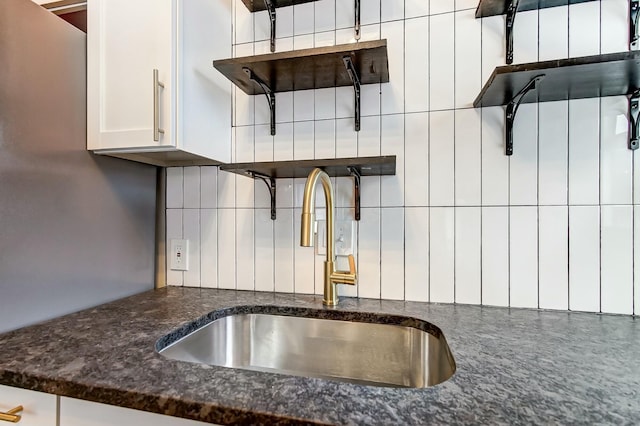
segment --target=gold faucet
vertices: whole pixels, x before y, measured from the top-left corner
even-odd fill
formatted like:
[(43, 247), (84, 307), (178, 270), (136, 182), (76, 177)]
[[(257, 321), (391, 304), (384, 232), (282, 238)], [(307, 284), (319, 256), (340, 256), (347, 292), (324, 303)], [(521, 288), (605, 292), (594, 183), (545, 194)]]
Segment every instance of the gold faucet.
[(334, 209), (333, 188), (330, 177), (322, 169), (316, 168), (309, 175), (306, 182), (303, 199), (301, 222), (301, 239), (300, 244), (304, 247), (311, 247), (314, 243), (314, 238), (313, 225), (315, 222), (315, 190), (318, 179), (321, 180), (325, 196), (326, 212), (326, 234), (327, 238), (326, 247), (326, 259), (324, 263), (324, 293), (323, 304), (329, 306), (334, 306), (338, 304), (338, 299), (336, 285), (337, 283), (355, 285), (357, 281), (355, 263), (353, 255), (348, 255), (350, 271), (335, 271), (334, 242)]

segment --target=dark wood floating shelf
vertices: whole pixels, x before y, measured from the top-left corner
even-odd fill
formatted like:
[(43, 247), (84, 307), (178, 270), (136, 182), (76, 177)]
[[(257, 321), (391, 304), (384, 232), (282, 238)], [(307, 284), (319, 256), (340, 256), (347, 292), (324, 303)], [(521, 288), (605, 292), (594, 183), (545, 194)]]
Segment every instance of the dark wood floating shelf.
[(275, 93), (280, 92), (348, 86), (354, 86), (355, 128), (359, 131), (360, 113), (360, 85), (365, 84), (384, 83), (389, 81), (389, 72), (386, 39), (357, 43), (291, 51), (214, 61), (212, 65), (248, 95), (266, 94), (271, 112), (271, 135), (275, 134)]
[(640, 51), (624, 52), (522, 64), (496, 67), (474, 102), (475, 107), (495, 106), (508, 104), (518, 92), (536, 76), (545, 75), (534, 92), (532, 91), (523, 97), (522, 103), (540, 102), (631, 94), (640, 87)]
[[(255, 12), (267, 10), (264, 0), (241, 0), (250, 12)], [(313, 2), (319, 0), (272, 0), (275, 8), (278, 8), (290, 6), (306, 3)]]
[(246, 93), (250, 95), (263, 94), (260, 84), (255, 83), (243, 69), (248, 68), (267, 84), (273, 92), (280, 92), (346, 86), (353, 85), (342, 59), (345, 56), (350, 56), (359, 74), (361, 84), (382, 83), (389, 81), (387, 50), (386, 39), (366, 42), (291, 51), (214, 61), (213, 66)]
[(616, 53), (497, 67), (474, 102), (474, 107), (484, 107), (506, 105), (506, 155), (512, 155), (512, 126), (518, 106), (522, 103), (526, 103), (625, 95), (630, 95), (630, 116), (632, 124), (629, 148), (635, 150), (638, 146), (638, 137), (637, 114), (640, 84), (640, 50)]
[(282, 178), (306, 178), (314, 168), (322, 168), (330, 177), (353, 177), (355, 189), (355, 219), (360, 220), (360, 177), (365, 176), (396, 175), (396, 156), (382, 156), (378, 157), (366, 157), (312, 160), (302, 160), (271, 162), (237, 163), (221, 165), (220, 170), (226, 171), (261, 180), (268, 186), (271, 197), (271, 219), (276, 220), (276, 188), (275, 179)]
[[(512, 0), (480, 0), (474, 17), (479, 18), (506, 14), (510, 5), (513, 3)], [(520, 0), (518, 4), (517, 12), (555, 7), (592, 1), (595, 0)]]

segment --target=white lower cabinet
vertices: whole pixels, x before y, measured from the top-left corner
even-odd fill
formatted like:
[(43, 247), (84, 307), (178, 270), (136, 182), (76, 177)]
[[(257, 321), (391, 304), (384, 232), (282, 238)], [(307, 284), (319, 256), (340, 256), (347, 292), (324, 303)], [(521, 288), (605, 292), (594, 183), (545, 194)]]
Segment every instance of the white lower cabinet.
[(211, 424), (201, 422), (136, 410), (92, 402), (64, 397), (60, 397), (60, 421), (59, 426), (202, 426)]
[[(0, 413), (6, 413), (17, 407), (22, 406), (23, 410), (15, 414), (22, 416), (19, 422), (20, 426), (56, 426), (57, 414), (56, 395), (38, 392), (12, 387), (0, 385)], [(0, 425), (5, 423), (0, 421)]]

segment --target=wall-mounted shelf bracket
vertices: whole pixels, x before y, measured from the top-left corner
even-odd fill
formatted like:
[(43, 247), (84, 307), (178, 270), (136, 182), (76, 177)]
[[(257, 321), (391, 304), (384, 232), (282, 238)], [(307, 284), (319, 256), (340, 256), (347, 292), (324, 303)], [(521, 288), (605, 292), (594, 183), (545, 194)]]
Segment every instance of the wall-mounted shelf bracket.
[(639, 31), (640, 2), (640, 0), (631, 0), (629, 4), (629, 13), (630, 29), (629, 46), (630, 50), (638, 50), (640, 38)]
[(270, 133), (272, 136), (276, 134), (276, 126), (275, 122), (276, 106), (275, 94), (269, 86), (261, 79), (250, 69), (246, 67), (243, 67), (243, 71), (248, 75), (250, 80), (258, 84), (263, 91), (267, 99), (270, 110)]
[(276, 8), (273, 0), (264, 0), (265, 7), (268, 12), (270, 20), (270, 51), (275, 52), (276, 28)]
[(359, 76), (356, 70), (351, 57), (349, 56), (344, 56), (343, 61), (354, 87), (354, 98), (355, 120), (355, 131), (360, 131), (361, 113), (361, 85)]
[(506, 64), (512, 64), (513, 60), (513, 34), (515, 19), (519, 4), (519, 0), (511, 0), (506, 13), (505, 27), (506, 41)]
[(354, 38), (355, 36), (355, 40), (360, 40), (361, 34), (361, 4), (360, 0), (354, 0), (355, 18), (354, 29), (355, 33)]
[(509, 156), (513, 154), (513, 125), (517, 111), (525, 95), (531, 91), (536, 89), (539, 82), (543, 79), (545, 75), (539, 75), (530, 80), (512, 99), (506, 106), (505, 117), (506, 132), (505, 145), (505, 154)]
[(276, 220), (276, 181), (274, 177), (268, 176), (256, 172), (250, 171), (246, 173), (254, 179), (257, 179), (262, 181), (266, 184), (270, 194), (271, 202), (271, 220)]
[(629, 95), (629, 122), (630, 126), (629, 135), (630, 135), (628, 147), (631, 150), (637, 150), (640, 146), (640, 89)]
[(354, 202), (355, 220), (359, 221), (361, 217), (360, 200), (360, 186), (361, 174), (359, 168), (352, 166), (347, 167), (350, 174), (354, 180)]

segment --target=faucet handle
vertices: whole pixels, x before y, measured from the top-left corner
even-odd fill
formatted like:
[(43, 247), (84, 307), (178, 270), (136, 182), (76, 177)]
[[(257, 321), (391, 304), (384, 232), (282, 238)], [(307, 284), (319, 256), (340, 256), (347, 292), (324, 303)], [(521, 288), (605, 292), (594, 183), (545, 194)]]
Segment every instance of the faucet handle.
[(355, 275), (356, 273), (356, 268), (354, 256), (351, 254), (348, 255), (349, 267), (349, 273)]

